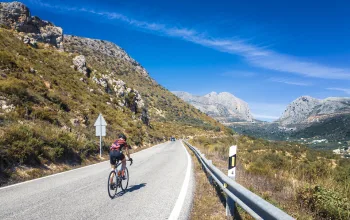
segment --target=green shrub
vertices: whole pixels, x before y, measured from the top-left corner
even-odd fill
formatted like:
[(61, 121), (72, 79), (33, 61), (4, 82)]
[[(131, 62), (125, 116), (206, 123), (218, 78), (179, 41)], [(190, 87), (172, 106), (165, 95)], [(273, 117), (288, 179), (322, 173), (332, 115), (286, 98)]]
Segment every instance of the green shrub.
[(350, 219), (350, 203), (348, 199), (336, 191), (330, 189), (326, 189), (320, 186), (317, 186), (313, 188), (304, 188), (299, 191), (298, 196), (299, 201), (303, 203), (308, 205), (313, 211), (317, 213), (318, 216), (327, 219)]
[(0, 80), (0, 92), (9, 95), (16, 95), (19, 97), (24, 97), (28, 96), (27, 87), (29, 86), (21, 80), (20, 80), (12, 78), (10, 79), (4, 80)]
[(251, 163), (248, 169), (248, 173), (249, 172), (253, 174), (262, 175), (266, 175), (271, 176), (273, 174), (270, 166), (267, 162), (260, 158)]

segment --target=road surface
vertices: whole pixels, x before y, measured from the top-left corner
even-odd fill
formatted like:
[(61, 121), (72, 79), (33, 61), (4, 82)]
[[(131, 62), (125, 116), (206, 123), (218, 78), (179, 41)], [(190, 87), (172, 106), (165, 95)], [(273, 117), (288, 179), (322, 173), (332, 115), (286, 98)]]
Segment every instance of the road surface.
[(173, 142), (167, 142), (136, 153), (132, 155), (134, 162), (132, 166), (128, 166), (130, 174), (129, 186), (127, 192), (113, 199), (109, 198), (107, 190), (107, 181), (110, 170), (109, 161), (46, 177), (6, 187), (0, 188), (0, 219), (117, 219), (187, 219), (190, 211), (194, 186), (192, 162), (180, 140)]

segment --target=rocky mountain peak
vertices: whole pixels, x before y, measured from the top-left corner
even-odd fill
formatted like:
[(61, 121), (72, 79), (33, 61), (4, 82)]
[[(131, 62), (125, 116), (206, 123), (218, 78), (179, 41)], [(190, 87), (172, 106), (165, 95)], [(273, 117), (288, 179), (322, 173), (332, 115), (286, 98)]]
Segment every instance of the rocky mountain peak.
[(232, 93), (224, 92), (220, 93), (212, 92), (203, 96), (199, 96), (193, 95), (187, 92), (175, 91), (174, 94), (180, 98), (196, 107), (198, 109), (221, 122), (226, 123), (237, 121), (252, 121), (253, 118), (250, 112), (248, 104), (240, 99), (231, 94)]
[(10, 2), (8, 3), (4, 2), (0, 2), (0, 8), (1, 12), (0, 17), (0, 22), (1, 24), (10, 28), (15, 29), (19, 28), (24, 24), (29, 21), (30, 15), (29, 9), (22, 3), (20, 2)]
[(30, 42), (36, 42), (36, 41), (45, 43), (50, 44), (56, 47), (61, 50), (63, 50), (63, 32), (62, 28), (54, 25), (50, 22), (42, 20), (38, 17), (34, 16), (30, 16), (30, 12), (28, 8), (23, 4), (19, 2), (11, 2), (7, 3), (2, 1), (0, 4), (0, 25), (8, 28), (13, 29), (19, 32), (19, 37), (21, 37), (23, 41)]
[(321, 100), (308, 96), (301, 96), (288, 105), (285, 111), (282, 116), (278, 121), (283, 125), (300, 124), (310, 123), (316, 121), (329, 117), (332, 117), (338, 114), (350, 113), (350, 98), (328, 98)]
[(212, 91), (212, 92), (204, 96), (205, 97), (216, 97), (218, 94), (214, 91)]

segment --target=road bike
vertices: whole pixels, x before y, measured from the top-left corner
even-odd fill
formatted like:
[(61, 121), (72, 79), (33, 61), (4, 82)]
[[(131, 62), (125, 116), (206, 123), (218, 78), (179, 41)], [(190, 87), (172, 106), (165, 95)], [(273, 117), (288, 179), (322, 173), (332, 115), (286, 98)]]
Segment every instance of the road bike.
[[(117, 161), (117, 165), (116, 165), (115, 169), (110, 172), (108, 178), (108, 185), (107, 183), (109, 197), (113, 199), (117, 194), (118, 193), (118, 189), (120, 189), (124, 192), (125, 192), (128, 186), (129, 178), (129, 173), (127, 167), (125, 167), (124, 176), (120, 175), (118, 175), (118, 167), (121, 166), (122, 162), (121, 161)], [(113, 184), (110, 183), (111, 176), (113, 176), (112, 182)], [(130, 167), (132, 164), (132, 160), (127, 160), (130, 161)]]

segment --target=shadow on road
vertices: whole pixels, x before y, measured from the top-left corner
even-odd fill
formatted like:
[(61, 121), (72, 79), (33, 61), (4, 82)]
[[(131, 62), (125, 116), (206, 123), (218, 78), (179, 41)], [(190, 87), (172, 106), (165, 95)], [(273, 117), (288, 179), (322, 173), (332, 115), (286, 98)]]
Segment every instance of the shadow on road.
[(125, 193), (130, 192), (136, 191), (146, 186), (146, 183), (140, 183), (142, 184), (134, 185), (130, 186), (126, 191), (122, 191), (116, 194), (118, 195), (115, 196), (119, 197), (124, 195)]

